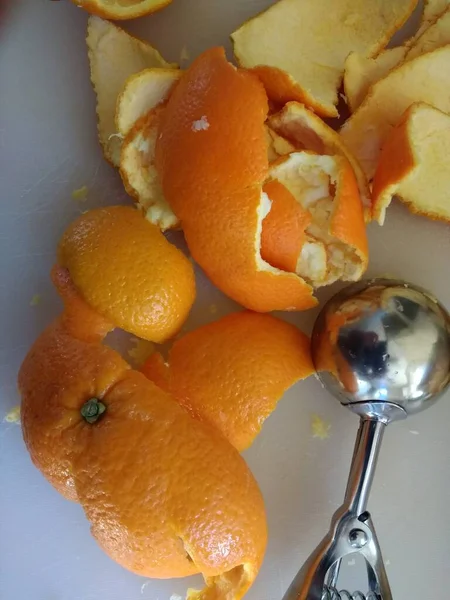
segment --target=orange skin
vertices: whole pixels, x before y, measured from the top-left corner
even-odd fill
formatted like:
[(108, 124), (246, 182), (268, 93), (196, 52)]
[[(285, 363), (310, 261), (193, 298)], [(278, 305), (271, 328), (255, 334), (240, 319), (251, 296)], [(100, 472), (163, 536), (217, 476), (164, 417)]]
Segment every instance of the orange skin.
[(76, 5), (97, 16), (112, 20), (123, 20), (132, 19), (150, 14), (160, 10), (170, 4), (172, 0), (159, 0), (157, 3), (151, 0), (139, 0), (134, 4), (127, 7), (121, 6), (114, 8), (114, 6), (104, 0), (72, 0)]
[[(215, 429), (190, 417), (170, 396), (128, 365), (116, 352), (100, 343), (107, 326), (100, 315), (95, 323), (92, 310), (77, 294), (64, 271), (56, 267), (54, 275), (64, 299), (66, 310), (38, 339), (23, 362), (19, 375), (19, 386), (21, 394), (24, 438), (33, 461), (55, 488), (68, 498), (81, 503), (92, 526), (92, 533), (107, 554), (130, 571), (149, 577), (180, 577), (200, 572), (207, 578), (208, 587), (196, 598), (226, 598), (225, 591), (240, 599), (255, 579), (263, 558), (267, 534), (263, 501), (256, 482), (241, 456)], [(89, 398), (98, 398), (107, 409), (95, 423), (87, 423), (80, 411)], [(90, 322), (90, 332), (85, 331), (84, 316)], [(215, 493), (205, 494), (205, 485)]]
[(362, 260), (364, 265), (364, 271), (368, 263), (368, 244), (364, 218), (364, 211), (363, 206), (360, 200), (358, 186), (353, 169), (347, 159), (342, 156), (336, 156), (335, 159), (339, 164), (338, 179), (336, 185), (336, 189), (333, 214), (330, 227), (330, 233), (336, 238), (355, 249)]
[[(223, 49), (214, 48), (201, 55), (183, 75), (168, 101), (162, 120), (156, 148), (156, 163), (165, 197), (181, 222), (191, 254), (218, 288), (245, 307), (261, 312), (276, 310), (300, 310), (311, 303), (311, 289), (305, 289), (305, 283), (293, 273), (271, 272), (262, 269), (257, 257), (259, 249), (258, 230), (258, 211), (260, 207), (262, 187), (268, 173), (267, 144), (264, 124), (268, 109), (267, 98), (262, 86), (256, 78), (247, 72), (237, 70), (226, 61)], [(196, 130), (192, 125), (206, 117), (208, 125), (206, 129)]]
[(311, 214), (301, 206), (285, 186), (277, 180), (270, 180), (264, 186), (263, 190), (268, 196), (272, 202), (271, 210), (263, 222), (261, 242), (261, 257), (273, 266), (282, 270), (290, 272), (296, 272), (298, 258), (305, 240), (305, 230), (311, 221)]
[(323, 117), (335, 117), (339, 116), (336, 107), (324, 106), (319, 103), (286, 72), (276, 67), (266, 66), (258, 66), (251, 69), (251, 72), (255, 73), (263, 84), (270, 100), (277, 105), (282, 106), (291, 101), (296, 101), (305, 105), (319, 115)]
[(58, 250), (58, 263), (69, 271), (72, 280), (80, 294), (92, 308), (117, 326), (144, 339), (156, 342), (165, 341), (176, 334), (186, 319), (195, 298), (195, 279), (192, 265), (182, 252), (168, 242), (159, 229), (144, 218), (140, 211), (127, 206), (115, 206), (88, 211), (69, 225), (60, 242)]
[(170, 392), (179, 403), (195, 418), (216, 428), (240, 451), (249, 447), (260, 431), (265, 420), (273, 411), (284, 392), (296, 382), (313, 374), (314, 369), (310, 355), (310, 343), (308, 337), (292, 325), (268, 315), (245, 311), (229, 315), (217, 321), (190, 332), (174, 343), (169, 354), (169, 367), (165, 366), (160, 355), (156, 353), (149, 358), (142, 369), (145, 375)]

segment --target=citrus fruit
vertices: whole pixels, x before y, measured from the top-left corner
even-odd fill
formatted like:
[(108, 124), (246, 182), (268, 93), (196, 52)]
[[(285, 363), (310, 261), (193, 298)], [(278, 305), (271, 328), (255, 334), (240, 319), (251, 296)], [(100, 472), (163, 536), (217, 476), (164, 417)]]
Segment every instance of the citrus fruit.
[(146, 15), (160, 10), (169, 4), (172, 0), (71, 0), (78, 6), (95, 15), (113, 20), (121, 20), (132, 19)]
[(365, 56), (375, 56), (387, 43), (393, 34), (402, 26), (417, 4), (417, 0), (379, 0), (368, 2), (364, 0), (281, 0), (245, 23), (232, 34), (235, 56), (241, 66), (254, 70), (262, 80), (269, 96), (275, 102), (283, 104), (291, 100), (303, 102), (322, 116), (337, 116), (338, 91), (343, 74), (345, 58), (353, 50)]
[[(267, 124), (270, 129), (294, 146), (294, 150), (310, 150), (321, 155), (340, 155), (346, 158), (351, 165), (358, 183), (361, 199), (366, 210), (370, 211), (371, 195), (367, 180), (358, 161), (352, 153), (346, 146), (338, 133), (330, 127), (319, 117), (303, 105), (297, 102), (289, 102), (280, 111), (273, 114), (268, 118)], [(291, 150), (282, 154), (287, 154)]]
[(172, 68), (176, 66), (166, 62), (157, 50), (149, 44), (132, 36), (116, 25), (96, 16), (90, 16), (88, 20), (87, 35), (86, 39), (90, 66), (91, 79), (97, 98), (98, 136), (106, 159), (114, 166), (119, 166), (120, 160), (121, 138), (118, 134), (115, 123), (116, 103), (126, 81), (130, 76), (143, 70), (152, 67)]
[(359, 161), (367, 177), (372, 180), (379, 158), (380, 150), (389, 133), (399, 120), (406, 109), (414, 102), (425, 102), (445, 112), (450, 111), (450, 96), (446, 93), (449, 83), (449, 73), (447, 66), (450, 60), (450, 44), (415, 58), (394, 69), (383, 79), (373, 85), (362, 104), (344, 125), (341, 130), (342, 140)]
[(74, 284), (81, 295), (91, 307), (115, 325), (139, 337), (156, 342), (161, 342), (175, 335), (185, 321), (195, 297), (195, 282), (192, 264), (177, 248), (168, 242), (158, 228), (146, 220), (140, 212), (130, 207), (114, 206), (90, 211), (82, 215), (69, 226), (60, 241), (58, 253), (58, 264), (67, 269)]
[[(46, 330), (34, 344), (24, 361), (19, 374), (24, 438), (33, 461), (55, 488), (67, 497), (80, 502), (90, 522), (93, 535), (108, 555), (124, 567), (143, 576), (162, 578), (202, 573), (207, 581), (207, 589), (196, 596), (220, 599), (241, 598), (256, 577), (263, 558), (267, 535), (264, 506), (258, 486), (241, 456), (215, 429), (191, 418), (172, 398), (141, 374), (131, 369), (116, 352), (97, 341), (86, 340), (83, 323), (78, 338), (70, 334), (64, 314)], [(81, 319), (83, 300), (78, 298), (78, 315)], [(72, 333), (76, 333), (76, 322), (71, 318)]]
[(164, 365), (160, 353), (152, 355), (142, 368), (144, 374), (170, 392), (179, 403), (195, 418), (217, 428), (239, 451), (249, 447), (260, 431), (265, 420), (273, 411), (284, 392), (296, 382), (314, 373), (309, 348), (309, 338), (294, 326), (269, 315), (244, 311), (226, 316), (219, 320), (190, 332), (174, 342), (169, 354), (168, 366)]
[(389, 134), (382, 149), (373, 184), (374, 218), (383, 225), (386, 211), (394, 195), (404, 202), (411, 211), (436, 219), (450, 221), (450, 201), (448, 193), (450, 182), (450, 177), (446, 158), (450, 149), (450, 116), (424, 103), (414, 103), (405, 113), (399, 122)]

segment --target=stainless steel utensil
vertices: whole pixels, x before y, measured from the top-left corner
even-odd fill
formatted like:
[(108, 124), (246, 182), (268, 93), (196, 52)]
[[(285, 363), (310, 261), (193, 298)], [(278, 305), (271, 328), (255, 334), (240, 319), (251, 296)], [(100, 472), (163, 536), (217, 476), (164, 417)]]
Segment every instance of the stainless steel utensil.
[[(440, 304), (427, 292), (413, 285), (400, 281), (376, 279), (349, 286), (335, 296), (324, 306), (315, 323), (312, 339), (312, 354), (320, 381), (342, 404), (360, 416), (360, 424), (355, 445), (344, 502), (332, 518), (329, 532), (303, 565), (282, 600), (393, 600), (371, 515), (366, 508), (381, 443), (386, 425), (393, 421), (405, 418), (430, 406), (438, 399), (450, 382), (450, 316)], [(369, 593), (338, 591), (337, 582), (342, 557), (358, 552), (366, 559)]]

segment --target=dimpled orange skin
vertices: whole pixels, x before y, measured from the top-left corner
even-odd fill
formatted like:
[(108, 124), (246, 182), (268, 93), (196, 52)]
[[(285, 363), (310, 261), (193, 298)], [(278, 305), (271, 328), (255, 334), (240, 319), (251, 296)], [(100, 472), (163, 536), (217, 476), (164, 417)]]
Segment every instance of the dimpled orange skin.
[[(168, 101), (161, 123), (156, 149), (156, 163), (165, 196), (181, 223), (191, 254), (218, 288), (245, 307), (261, 312), (276, 310), (300, 310), (304, 308), (305, 296), (304, 282), (293, 273), (264, 271), (259, 257), (260, 241), (258, 226), (262, 187), (268, 173), (267, 143), (264, 125), (268, 109), (266, 93), (257, 78), (248, 72), (237, 70), (226, 61), (223, 49), (213, 48), (199, 56), (182, 77)], [(196, 123), (202, 121), (207, 128), (196, 129)]]
[[(64, 270), (55, 268), (52, 273), (54, 282), (66, 305), (66, 311), (40, 335), (26, 356), (19, 371), (18, 384), (22, 399), (21, 420), (24, 439), (33, 462), (50, 482), (62, 495), (71, 500), (78, 500), (73, 474), (72, 461), (74, 441), (83, 437), (87, 430), (80, 421), (80, 398), (96, 397), (101, 399), (130, 366), (118, 354), (99, 342), (112, 327), (77, 296)], [(75, 330), (81, 339), (74, 338)]]
[(197, 419), (215, 427), (240, 451), (250, 446), (260, 431), (265, 420), (273, 411), (284, 392), (296, 382), (313, 374), (314, 370), (310, 355), (310, 339), (294, 326), (272, 316), (247, 311), (229, 315), (217, 321), (190, 332), (175, 342), (169, 354), (169, 365), (167, 374), (159, 354), (152, 355), (142, 369), (149, 378), (169, 389), (174, 398)]
[[(44, 332), (31, 349), (20, 370), (19, 383), (22, 400), (24, 438), (34, 463), (54, 486), (66, 497), (80, 502), (91, 522), (93, 534), (107, 554), (130, 571), (149, 577), (179, 577), (201, 572), (208, 581), (207, 590), (191, 597), (222, 599), (221, 591), (225, 590), (240, 599), (256, 577), (263, 558), (267, 536), (264, 506), (257, 484), (242, 457), (215, 429), (193, 419), (170, 396), (128, 365), (117, 353), (100, 342), (106, 328), (106, 321), (99, 315), (96, 328), (91, 308), (71, 289), (65, 270), (56, 267), (53, 277), (61, 289), (67, 310)], [(88, 424), (79, 412), (84, 403), (92, 397), (101, 399), (107, 410), (97, 422)], [(91, 331), (87, 333), (83, 321), (84, 316), (90, 319)], [(76, 318), (81, 326), (77, 333)]]
[[(286, 271), (295, 272), (297, 268), (297, 263), (301, 250), (306, 238), (305, 229), (311, 222), (311, 214), (305, 209), (301, 205), (283, 184), (276, 180), (270, 180), (264, 186), (263, 190), (268, 196), (272, 203), (270, 212), (265, 218), (263, 222), (261, 242), (261, 257), (273, 266)], [(310, 286), (306, 286), (311, 290)]]
[(90, 306), (116, 326), (147, 340), (162, 342), (176, 334), (186, 319), (195, 298), (195, 280), (192, 264), (177, 248), (168, 242), (157, 227), (146, 220), (137, 209), (124, 206), (114, 206), (90, 211), (82, 215), (70, 225), (64, 234), (59, 245), (58, 260), (60, 266), (66, 267), (77, 289)]

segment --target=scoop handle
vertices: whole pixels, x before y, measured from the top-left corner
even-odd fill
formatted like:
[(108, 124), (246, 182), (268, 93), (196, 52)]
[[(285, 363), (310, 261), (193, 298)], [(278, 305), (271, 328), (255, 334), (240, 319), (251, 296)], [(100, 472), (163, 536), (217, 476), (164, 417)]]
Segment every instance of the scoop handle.
[(391, 595), (377, 539), (370, 516), (366, 508), (385, 427), (382, 421), (362, 418), (360, 423), (353, 454), (344, 501), (342, 505), (333, 516), (329, 532), (303, 565), (282, 600), (322, 600), (324, 585), (336, 585), (339, 572), (340, 560), (347, 555), (358, 551), (364, 556), (374, 575), (369, 581), (374, 592), (383, 591), (382, 600), (391, 600)]

